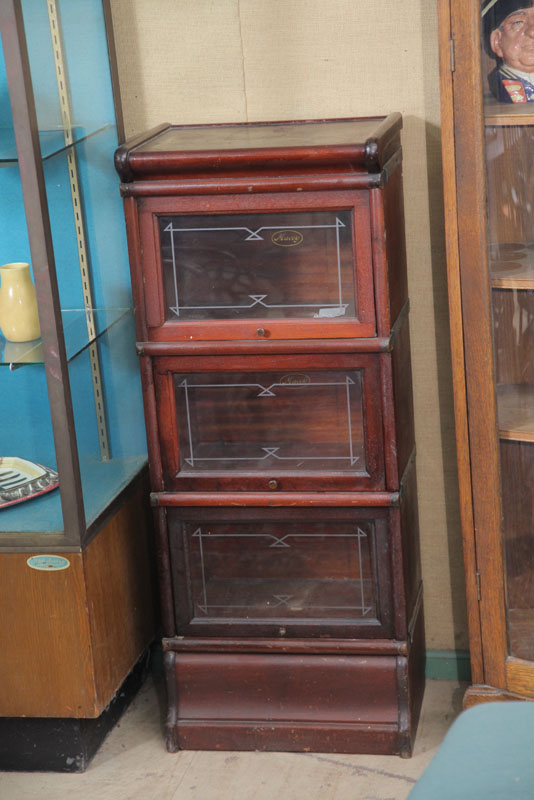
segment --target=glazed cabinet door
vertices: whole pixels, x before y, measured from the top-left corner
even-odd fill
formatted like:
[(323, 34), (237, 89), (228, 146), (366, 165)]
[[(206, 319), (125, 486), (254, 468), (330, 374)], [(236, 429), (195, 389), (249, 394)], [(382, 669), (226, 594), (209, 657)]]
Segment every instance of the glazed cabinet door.
[(225, 357), (223, 366), (219, 357), (159, 357), (154, 359), (157, 412), (165, 491), (279, 491), (378, 490), (384, 488), (384, 463), (379, 358), (373, 355), (329, 356), (286, 356)]
[(147, 337), (154, 341), (228, 340), (234, 339), (370, 337), (376, 335), (368, 191), (354, 191), (210, 197), (147, 198), (138, 200), (140, 235), (145, 288), (144, 297)]
[[(455, 1), (442, 4), (442, 23), (449, 24), (455, 55), (450, 98), (453, 107), (457, 190), (457, 238), (460, 288), (455, 296), (454, 251), (449, 240), (452, 308), (460, 293), (465, 359), (464, 365), (474, 540), (466, 542), (475, 682), (534, 698), (534, 106), (533, 8), (521, 3)], [(472, 589), (478, 577), (479, 598)], [(457, 411), (460, 406), (457, 372)]]
[(386, 509), (231, 509), (173, 508), (167, 510), (178, 635), (208, 636), (311, 636), (383, 638), (393, 635), (391, 541), (390, 511)]

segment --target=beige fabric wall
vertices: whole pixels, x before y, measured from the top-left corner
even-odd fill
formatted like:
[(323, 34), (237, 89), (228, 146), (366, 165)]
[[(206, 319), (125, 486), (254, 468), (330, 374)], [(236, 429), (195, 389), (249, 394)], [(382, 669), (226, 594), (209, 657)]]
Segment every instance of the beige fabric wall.
[(119, 74), (127, 137), (163, 122), (197, 123), (377, 115), (399, 110), (404, 116), (403, 149), (416, 420), (420, 518), (428, 648), (436, 649), (467, 648), (461, 545), (457, 494), (441, 195), (440, 126), (436, 3), (426, 0), (191, 0), (111, 0), (118, 56)]

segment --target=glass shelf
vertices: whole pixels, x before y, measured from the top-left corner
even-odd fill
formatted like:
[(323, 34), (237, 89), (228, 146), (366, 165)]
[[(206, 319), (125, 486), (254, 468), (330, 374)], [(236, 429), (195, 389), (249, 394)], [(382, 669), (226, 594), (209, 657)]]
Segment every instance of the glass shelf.
[[(85, 127), (77, 126), (72, 129), (73, 140), (71, 144), (66, 145), (63, 129), (40, 131), (39, 136), (40, 146), (42, 159), (45, 160), (67, 150), (69, 146), (74, 146), (102, 132), (114, 127), (113, 125), (106, 125), (92, 131), (88, 131)], [(0, 167), (11, 166), (18, 163), (18, 158), (16, 149), (15, 138), (13, 129), (4, 128), (0, 128)]]
[(507, 440), (529, 442), (534, 442), (534, 385), (528, 384), (517, 384), (513, 385), (501, 385), (497, 387), (499, 434), (500, 439)]
[[(84, 497), (86, 524), (89, 526), (113, 500), (120, 491), (126, 488), (147, 462), (145, 454), (103, 462), (95, 459), (81, 457), (80, 466), (84, 488)], [(12, 534), (14, 538), (22, 533), (27, 534), (51, 535), (63, 532), (63, 519), (61, 509), (59, 488), (44, 495), (0, 510), (0, 534)]]
[[(96, 336), (89, 337), (86, 311), (77, 309), (62, 311), (62, 318), (64, 335), (67, 354), (67, 359), (71, 361), (99, 336), (108, 330), (117, 322), (123, 318), (131, 310), (124, 308), (115, 309), (93, 309), (92, 313), (96, 332)], [(18, 343), (10, 342), (0, 335), (0, 366), (7, 366), (13, 369), (29, 364), (40, 364), (44, 362), (42, 344), (40, 339), (28, 342)]]

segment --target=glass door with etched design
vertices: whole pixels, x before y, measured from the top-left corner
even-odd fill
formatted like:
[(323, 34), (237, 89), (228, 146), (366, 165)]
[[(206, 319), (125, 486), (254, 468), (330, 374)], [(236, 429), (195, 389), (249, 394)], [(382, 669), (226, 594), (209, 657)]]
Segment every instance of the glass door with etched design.
[(352, 243), (351, 214), (345, 210), (329, 211), (296, 212), (256, 215), (246, 214), (160, 217), (159, 221), (164, 275), (166, 318), (187, 320), (256, 318), (279, 319), (294, 317), (309, 318), (355, 318), (356, 312)]
[(256, 363), (265, 367), (252, 370), (250, 360), (231, 357), (225, 358), (225, 367), (235, 366), (235, 370), (217, 371), (210, 369), (213, 359), (195, 359), (195, 372), (182, 370), (190, 364), (186, 358), (158, 358), (157, 381), (160, 417), (166, 421), (161, 431), (164, 468), (168, 490), (208, 489), (242, 491), (317, 489), (383, 489), (383, 465), (381, 411), (376, 402), (380, 385), (379, 363), (371, 356), (337, 357), (337, 368), (333, 356), (317, 356), (314, 360), (292, 357), (258, 357)]
[(363, 635), (370, 638), (391, 635), (391, 601), (386, 591), (390, 571), (389, 554), (389, 510), (336, 509), (294, 510), (282, 509), (243, 511), (198, 509), (188, 510), (169, 509), (171, 550), (174, 568), (187, 576), (188, 585), (175, 586), (179, 633), (221, 632), (231, 624), (233, 631), (250, 631), (252, 625), (256, 635), (279, 635), (281, 627), (287, 636), (318, 633), (324, 628), (331, 635)]
[(363, 192), (333, 192), (307, 195), (276, 194), (268, 198), (253, 196), (247, 198), (247, 212), (238, 211), (243, 200), (230, 197), (209, 198), (210, 213), (199, 213), (203, 199), (173, 198), (172, 202), (159, 198), (142, 200), (141, 235), (149, 278), (145, 291), (145, 300), (150, 337), (154, 340), (240, 338), (254, 339), (283, 338), (369, 336), (376, 335), (368, 200)]

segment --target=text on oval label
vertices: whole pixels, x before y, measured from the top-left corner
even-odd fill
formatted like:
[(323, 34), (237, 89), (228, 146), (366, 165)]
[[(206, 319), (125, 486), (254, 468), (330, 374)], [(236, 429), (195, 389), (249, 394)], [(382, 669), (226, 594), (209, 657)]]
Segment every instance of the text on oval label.
[(280, 384), (287, 384), (291, 385), (300, 384), (306, 384), (310, 383), (310, 378), (308, 375), (295, 373), (296, 374), (290, 374), (283, 376), (280, 380)]
[(61, 556), (45, 555), (35, 555), (37, 556), (32, 556), (27, 559), (27, 565), (33, 569), (44, 571), (55, 571), (67, 569), (70, 565), (70, 561), (68, 559)]
[(303, 235), (299, 231), (291, 230), (279, 230), (272, 234), (271, 238), (274, 245), (289, 247), (299, 245), (303, 240)]

